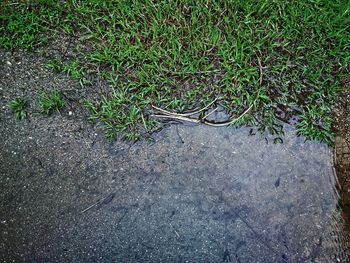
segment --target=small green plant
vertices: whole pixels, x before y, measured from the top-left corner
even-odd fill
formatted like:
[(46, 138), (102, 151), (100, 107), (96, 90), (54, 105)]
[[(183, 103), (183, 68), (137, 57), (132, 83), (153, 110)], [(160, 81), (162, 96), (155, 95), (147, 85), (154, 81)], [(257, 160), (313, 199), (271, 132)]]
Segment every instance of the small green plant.
[(157, 126), (154, 122), (145, 116), (144, 117), (142, 106), (137, 107), (133, 105), (129, 107), (124, 106), (132, 103), (132, 99), (136, 99), (135, 98), (127, 96), (127, 91), (118, 90), (120, 91), (114, 90), (114, 92), (103, 98), (101, 102), (86, 101), (85, 105), (90, 112), (90, 116), (89, 119), (98, 121), (101, 126), (105, 129), (107, 137), (112, 139), (118, 137), (131, 141), (135, 141), (142, 137), (141, 135), (152, 131)]
[(72, 78), (79, 81), (80, 85), (83, 86), (87, 84), (89, 84), (89, 82), (85, 77), (84, 69), (79, 63), (77, 60), (73, 60), (75, 61), (72, 61), (63, 65), (62, 71), (66, 73)]
[(51, 70), (56, 72), (60, 72), (63, 71), (63, 63), (60, 59), (56, 58), (51, 60), (47, 63), (47, 68)]
[(78, 80), (81, 86), (91, 83), (85, 78), (85, 74), (84, 69), (79, 63), (77, 60), (65, 63), (60, 59), (56, 58), (57, 59), (50, 60), (47, 65), (47, 68), (53, 71), (58, 72), (62, 72), (68, 74), (72, 79), (77, 80)]
[(39, 106), (40, 104), (41, 111), (43, 114), (50, 115), (54, 110), (58, 110), (58, 111), (64, 107), (65, 105), (65, 103), (62, 97), (62, 96), (61, 92), (55, 90), (49, 93), (41, 93), (39, 99)]
[(26, 118), (27, 117), (27, 113), (25, 109), (26, 109), (27, 105), (28, 104), (26, 100), (22, 98), (17, 98), (9, 102), (8, 106), (15, 114), (17, 119), (21, 120)]

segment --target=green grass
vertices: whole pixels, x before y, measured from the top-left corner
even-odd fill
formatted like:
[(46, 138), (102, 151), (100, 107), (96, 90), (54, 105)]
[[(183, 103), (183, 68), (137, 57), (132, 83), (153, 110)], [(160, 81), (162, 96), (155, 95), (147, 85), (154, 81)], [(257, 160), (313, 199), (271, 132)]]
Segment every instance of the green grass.
[(59, 59), (55, 58), (57, 59), (53, 59), (48, 62), (47, 67), (52, 70), (58, 72), (62, 72), (67, 74), (73, 79), (79, 81), (80, 85), (83, 86), (90, 84), (90, 83), (85, 76), (86, 74), (83, 67), (81, 66), (77, 60), (70, 61), (66, 63), (65, 63)]
[(0, 46), (6, 48), (12, 49), (17, 47), (24, 48), (33, 48), (40, 44), (46, 44), (50, 36), (51, 27), (58, 26), (62, 14), (62, 10), (57, 3), (57, 1), (44, 0), (32, 1), (8, 1), (4, 0), (0, 5)]
[(44, 46), (59, 35), (76, 39), (74, 55), (69, 61), (60, 61), (59, 65), (50, 65), (53, 69), (64, 72), (85, 85), (86, 73), (104, 78), (112, 87), (109, 95), (89, 103), (92, 113), (91, 117), (104, 126), (109, 137), (121, 136), (134, 139), (153, 129), (154, 120), (150, 114), (151, 105), (181, 112), (205, 106), (216, 98), (220, 98), (216, 103), (225, 108), (233, 117), (238, 116), (254, 103), (252, 110), (233, 125), (257, 125), (262, 132), (281, 133), (281, 123), (295, 116), (299, 117), (298, 134), (329, 143), (333, 142), (331, 111), (341, 87), (340, 79), (349, 73), (350, 49), (350, 0), (302, 0), (298, 1), (276, 0), (230, 0), (138, 1), (92, 1), (48, 1), (6, 2), (0, 12), (0, 47), (13, 49), (18, 47), (33, 49)]
[(136, 140), (140, 138), (140, 130), (142, 130), (146, 133), (151, 133), (156, 126), (155, 122), (150, 119), (146, 119), (144, 112), (140, 112), (139, 107), (133, 104), (133, 98), (129, 96), (127, 90), (113, 91), (108, 97), (104, 97), (98, 102), (87, 102), (86, 105), (89, 108), (91, 113), (90, 120), (98, 120), (103, 124), (106, 129), (106, 134), (108, 138), (114, 138), (119, 135), (128, 140)]
[(8, 107), (14, 112), (17, 119), (20, 120), (27, 118), (27, 113), (26, 109), (28, 105), (28, 103), (26, 99), (22, 98), (16, 98), (9, 102)]
[(39, 95), (39, 101), (40, 109), (42, 114), (48, 115), (52, 114), (52, 112), (56, 110), (58, 111), (63, 108), (64, 108), (65, 104), (65, 101), (63, 100), (61, 92), (57, 91), (58, 90), (54, 90), (48, 93), (44, 92)]

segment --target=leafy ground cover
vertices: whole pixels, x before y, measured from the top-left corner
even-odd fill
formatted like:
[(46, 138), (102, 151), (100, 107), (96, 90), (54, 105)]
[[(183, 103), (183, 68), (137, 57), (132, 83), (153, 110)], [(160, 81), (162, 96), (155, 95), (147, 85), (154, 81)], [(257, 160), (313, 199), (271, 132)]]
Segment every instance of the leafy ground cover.
[(91, 112), (91, 118), (103, 125), (109, 137), (121, 136), (130, 139), (136, 139), (146, 132), (152, 132), (156, 125), (156, 119), (152, 114), (152, 105), (178, 114), (203, 108), (214, 101), (211, 107), (202, 112), (198, 120), (204, 122), (208, 111), (218, 106), (224, 109), (231, 116), (226, 122), (232, 126), (253, 125), (263, 132), (282, 133), (282, 122), (294, 122), (300, 135), (329, 143), (333, 143), (332, 120), (332, 109), (342, 88), (342, 80), (349, 74), (350, 46), (350, 0), (324, 0), (302, 1), (272, 0), (200, 1), (192, 0), (174, 1), (98, 1), (59, 1), (40, 0), (36, 1), (6, 1), (2, 3), (0, 14), (0, 48), (13, 49), (23, 48), (33, 50), (49, 46), (59, 37), (68, 38), (73, 47), (72, 54), (52, 55), (48, 68), (68, 74), (79, 81), (83, 89), (95, 89), (89, 80), (89, 76), (96, 76), (107, 81), (111, 87), (110, 93), (95, 100), (85, 102)]

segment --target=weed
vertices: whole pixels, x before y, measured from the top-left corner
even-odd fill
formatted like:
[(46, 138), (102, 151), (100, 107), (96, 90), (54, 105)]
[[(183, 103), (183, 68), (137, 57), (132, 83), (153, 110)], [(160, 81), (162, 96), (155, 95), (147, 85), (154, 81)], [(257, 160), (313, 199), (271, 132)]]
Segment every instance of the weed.
[(23, 98), (17, 98), (9, 102), (8, 107), (14, 112), (17, 119), (21, 120), (26, 118), (27, 117), (27, 113), (26, 108), (28, 104), (27, 100), (26, 100)]
[(156, 126), (156, 123), (152, 120), (144, 116), (142, 106), (138, 107), (132, 104), (132, 98), (128, 97), (128, 93), (122, 90), (114, 90), (109, 96), (103, 97), (100, 102), (94, 103), (90, 101), (85, 103), (85, 105), (90, 111), (90, 120), (97, 120), (105, 128), (107, 137), (112, 139), (120, 136), (128, 140), (136, 140), (140, 138), (143, 133), (151, 133)]
[(42, 113), (46, 115), (49, 115), (55, 110), (59, 111), (61, 109), (65, 106), (65, 103), (62, 97), (62, 96), (61, 92), (55, 90), (49, 93), (41, 93), (39, 97), (39, 103), (41, 110)]
[(61, 60), (57, 58), (54, 59), (50, 60), (47, 64), (47, 68), (56, 72), (63, 72), (69, 75), (72, 79), (77, 80), (78, 80), (82, 87), (86, 85), (91, 83), (86, 79), (84, 69), (79, 63), (77, 60), (65, 63)]
[(329, 116), (330, 114), (329, 112), (330, 110), (323, 106), (310, 105), (312, 106), (306, 106), (305, 110), (308, 112), (301, 115), (301, 120), (297, 126), (298, 130), (298, 134), (303, 136), (309, 139), (316, 139), (322, 142), (331, 144), (334, 140), (334, 135), (331, 131), (331, 120)]
[(66, 73), (70, 76), (72, 77), (72, 79), (78, 80), (81, 86), (84, 86), (91, 83), (86, 79), (84, 69), (77, 60), (75, 60), (68, 63), (62, 65), (62, 71)]
[(62, 61), (60, 59), (56, 58), (51, 60), (47, 63), (47, 68), (51, 70), (56, 72), (60, 72), (63, 71), (64, 66)]

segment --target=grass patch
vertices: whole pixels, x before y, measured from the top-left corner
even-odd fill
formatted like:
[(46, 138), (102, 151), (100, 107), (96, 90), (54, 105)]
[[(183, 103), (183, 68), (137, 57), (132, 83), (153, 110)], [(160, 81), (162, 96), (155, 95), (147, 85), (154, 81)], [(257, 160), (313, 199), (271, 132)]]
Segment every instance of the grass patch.
[(142, 130), (144, 134), (152, 132), (156, 126), (156, 123), (152, 120), (145, 117), (146, 112), (140, 112), (141, 107), (137, 107), (133, 102), (128, 92), (124, 90), (125, 91), (114, 91), (106, 97), (104, 97), (98, 102), (87, 102), (86, 106), (90, 111), (90, 120), (95, 120), (100, 122), (104, 127), (106, 131), (106, 136), (113, 139), (119, 136), (125, 139), (134, 141), (140, 139), (141, 134), (140, 131)]
[(67, 63), (65, 63), (61, 60), (56, 58), (49, 61), (47, 65), (47, 68), (57, 72), (61, 72), (65, 73), (71, 77), (73, 79), (79, 81), (80, 85), (83, 86), (90, 84), (90, 83), (85, 76), (86, 74), (84, 69), (79, 63), (77, 60), (70, 61)]
[(4, 0), (0, 5), (0, 47), (11, 49), (16, 48), (23, 48), (32, 49), (40, 45), (45, 45), (50, 37), (50, 28), (58, 25), (60, 18), (62, 15), (62, 9), (56, 1), (50, 0), (28, 1), (8, 1)]
[(251, 111), (233, 125), (258, 125), (261, 132), (281, 133), (281, 123), (295, 116), (298, 120), (298, 134), (329, 143), (333, 142), (331, 111), (341, 87), (340, 80), (344, 75), (349, 74), (350, 48), (350, 0), (339, 0), (287, 1), (253, 0), (219, 1), (215, 0), (157, 1), (103, 1), (94, 0), (90, 1), (65, 1), (59, 4), (54, 1), (5, 2), (0, 12), (0, 47), (7, 48), (23, 47), (32, 48), (43, 45), (58, 36), (68, 36), (75, 39), (74, 57), (58, 66), (51, 66), (56, 70), (66, 73), (78, 80), (84, 79), (86, 72), (104, 78), (112, 87), (110, 94), (91, 103), (92, 118), (105, 125), (109, 137), (126, 134), (134, 134), (132, 138), (141, 136), (153, 120), (149, 113), (152, 105), (181, 112), (203, 107), (216, 98), (221, 98), (216, 103), (225, 108), (233, 117), (241, 114), (258, 98)]
[(14, 112), (17, 119), (20, 120), (27, 118), (27, 113), (26, 109), (28, 105), (28, 103), (26, 99), (22, 98), (16, 98), (8, 103), (8, 107)]
[(65, 104), (65, 101), (63, 100), (61, 92), (55, 90), (49, 93), (41, 93), (39, 97), (39, 102), (41, 113), (45, 114), (46, 115), (50, 115), (55, 110), (59, 111), (60, 109), (64, 108)]

